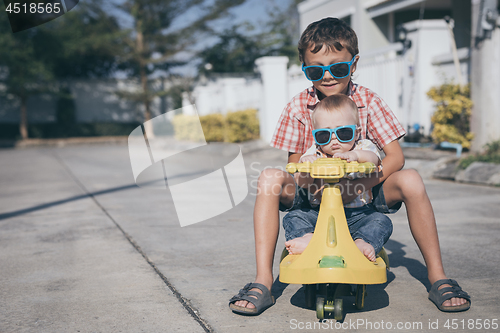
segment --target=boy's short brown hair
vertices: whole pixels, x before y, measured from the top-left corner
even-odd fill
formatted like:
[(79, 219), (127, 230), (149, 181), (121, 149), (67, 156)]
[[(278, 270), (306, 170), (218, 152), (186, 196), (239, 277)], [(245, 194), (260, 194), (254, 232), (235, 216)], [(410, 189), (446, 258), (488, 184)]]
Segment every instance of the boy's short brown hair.
[(343, 94), (334, 94), (323, 99), (317, 104), (313, 113), (313, 125), (315, 128), (314, 115), (317, 111), (338, 112), (346, 112), (351, 113), (355, 121), (355, 125), (359, 125), (359, 113), (358, 108), (355, 102), (347, 96)]
[(320, 51), (324, 45), (331, 50), (335, 49), (340, 52), (345, 47), (353, 57), (359, 53), (357, 36), (353, 29), (343, 21), (339, 19), (330, 17), (311, 23), (302, 34), (298, 44), (299, 58), (301, 62), (304, 62), (304, 53), (313, 46), (312, 53), (316, 53)]

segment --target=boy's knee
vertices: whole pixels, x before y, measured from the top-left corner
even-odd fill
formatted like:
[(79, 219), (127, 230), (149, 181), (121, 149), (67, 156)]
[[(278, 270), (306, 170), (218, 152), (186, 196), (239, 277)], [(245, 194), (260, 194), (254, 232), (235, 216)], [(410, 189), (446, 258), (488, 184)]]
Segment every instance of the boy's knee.
[(404, 170), (398, 176), (397, 183), (403, 196), (404, 197), (408, 197), (413, 196), (420, 195), (425, 193), (425, 187), (422, 179), (420, 175), (416, 170), (412, 169)]
[[(269, 168), (263, 170), (260, 175), (258, 179), (258, 193), (280, 195), (284, 186), (285, 181), (286, 177), (290, 177), (291, 176), (282, 170)], [(295, 193), (295, 187), (293, 183), (293, 186), (289, 186), (291, 189), (285, 189), (291, 193)]]
[(259, 181), (266, 180), (266, 181), (279, 180), (283, 179), (283, 177), (287, 174), (282, 170), (274, 168), (265, 168), (261, 173), (259, 177)]
[(377, 213), (373, 218), (373, 219), (379, 226), (382, 229), (390, 236), (392, 234), (393, 228), (393, 224), (390, 218), (384, 214), (380, 213)]
[(261, 173), (258, 179), (258, 182), (259, 186), (262, 186), (278, 184), (282, 184), (287, 174), (282, 170), (271, 168), (267, 168), (269, 169), (264, 169)]

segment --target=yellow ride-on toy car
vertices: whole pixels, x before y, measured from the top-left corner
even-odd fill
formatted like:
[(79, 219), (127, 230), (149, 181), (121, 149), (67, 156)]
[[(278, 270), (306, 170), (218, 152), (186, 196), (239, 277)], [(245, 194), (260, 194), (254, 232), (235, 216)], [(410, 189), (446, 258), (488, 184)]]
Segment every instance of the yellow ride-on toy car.
[[(314, 178), (323, 178), (326, 184), (323, 193), (317, 222), (314, 233), (310, 242), (302, 254), (289, 256), (288, 251), (284, 249), (280, 266), (280, 281), (284, 283), (305, 285), (306, 307), (316, 309), (317, 319), (325, 319), (325, 314), (332, 313), (335, 320), (343, 319), (343, 300), (340, 296), (355, 296), (355, 304), (358, 309), (363, 309), (367, 284), (379, 284), (387, 282), (386, 268), (388, 264), (388, 259), (384, 249), (378, 254), (376, 262), (372, 262), (365, 257), (355, 244), (350, 234), (345, 216), (340, 189), (337, 184), (339, 179), (352, 172), (371, 173), (377, 167), (372, 163), (347, 162), (338, 158), (320, 158), (311, 163), (290, 163), (285, 167), (289, 173), (302, 172), (307, 172)], [(354, 292), (351, 284), (356, 285)]]

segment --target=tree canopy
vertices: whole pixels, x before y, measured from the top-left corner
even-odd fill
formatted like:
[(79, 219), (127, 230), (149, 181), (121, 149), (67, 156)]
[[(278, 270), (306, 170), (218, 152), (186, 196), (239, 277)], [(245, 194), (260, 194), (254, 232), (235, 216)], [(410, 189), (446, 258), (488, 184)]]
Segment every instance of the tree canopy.
[[(188, 50), (205, 35), (213, 32), (209, 24), (227, 14), (229, 9), (244, 2), (245, 0), (127, 0), (117, 7), (131, 16), (133, 23), (133, 27), (124, 42), (124, 50), (120, 68), (126, 71), (130, 77), (138, 79), (142, 88), (138, 93), (133, 93), (124, 91), (119, 93), (122, 97), (142, 102), (144, 106), (145, 122), (152, 118), (150, 106), (154, 97), (165, 94), (165, 91), (155, 91), (148, 82), (149, 77), (158, 70), (162, 70), (168, 73), (172, 67), (185, 64), (191, 59), (185, 59), (178, 57), (182, 52)], [(187, 14), (197, 12), (196, 18), (190, 20)], [(153, 135), (151, 127), (146, 124), (146, 131), (149, 135)]]
[(102, 0), (91, 0), (82, 3), (73, 10), (65, 14), (64, 19), (60, 18), (40, 26), (16, 33), (11, 33), (6, 15), (0, 15), (0, 69), (2, 73), (0, 81), (5, 87), (3, 94), (15, 97), (20, 103), (20, 133), (23, 139), (28, 138), (26, 104), (29, 97), (35, 95), (46, 92), (57, 93), (60, 80), (78, 77), (102, 77), (110, 75), (116, 67), (118, 45), (123, 34), (120, 30), (115, 18), (107, 14), (102, 8)]
[(298, 56), (297, 45), (299, 37), (299, 21), (297, 5), (301, 0), (290, 0), (287, 7), (282, 8), (277, 4), (273, 2), (268, 12), (269, 19), (261, 25), (261, 30), (256, 32), (257, 29), (250, 23), (237, 24), (225, 30), (217, 36), (219, 41), (198, 53), (201, 62), (198, 68), (199, 72), (204, 74), (213, 73), (233, 73), (252, 72), (254, 67), (254, 61), (258, 58), (264, 56), (288, 56), (290, 59), (290, 63), (299, 63)]

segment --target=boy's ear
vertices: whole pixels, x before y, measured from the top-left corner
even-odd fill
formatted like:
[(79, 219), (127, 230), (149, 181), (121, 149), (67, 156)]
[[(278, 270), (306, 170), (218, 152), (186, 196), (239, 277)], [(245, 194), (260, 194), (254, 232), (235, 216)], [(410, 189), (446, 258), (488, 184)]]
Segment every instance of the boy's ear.
[(355, 73), (353, 72), (355, 72), (357, 68), (357, 64), (359, 60), (359, 55), (357, 55), (355, 60), (351, 67), (351, 75)]

